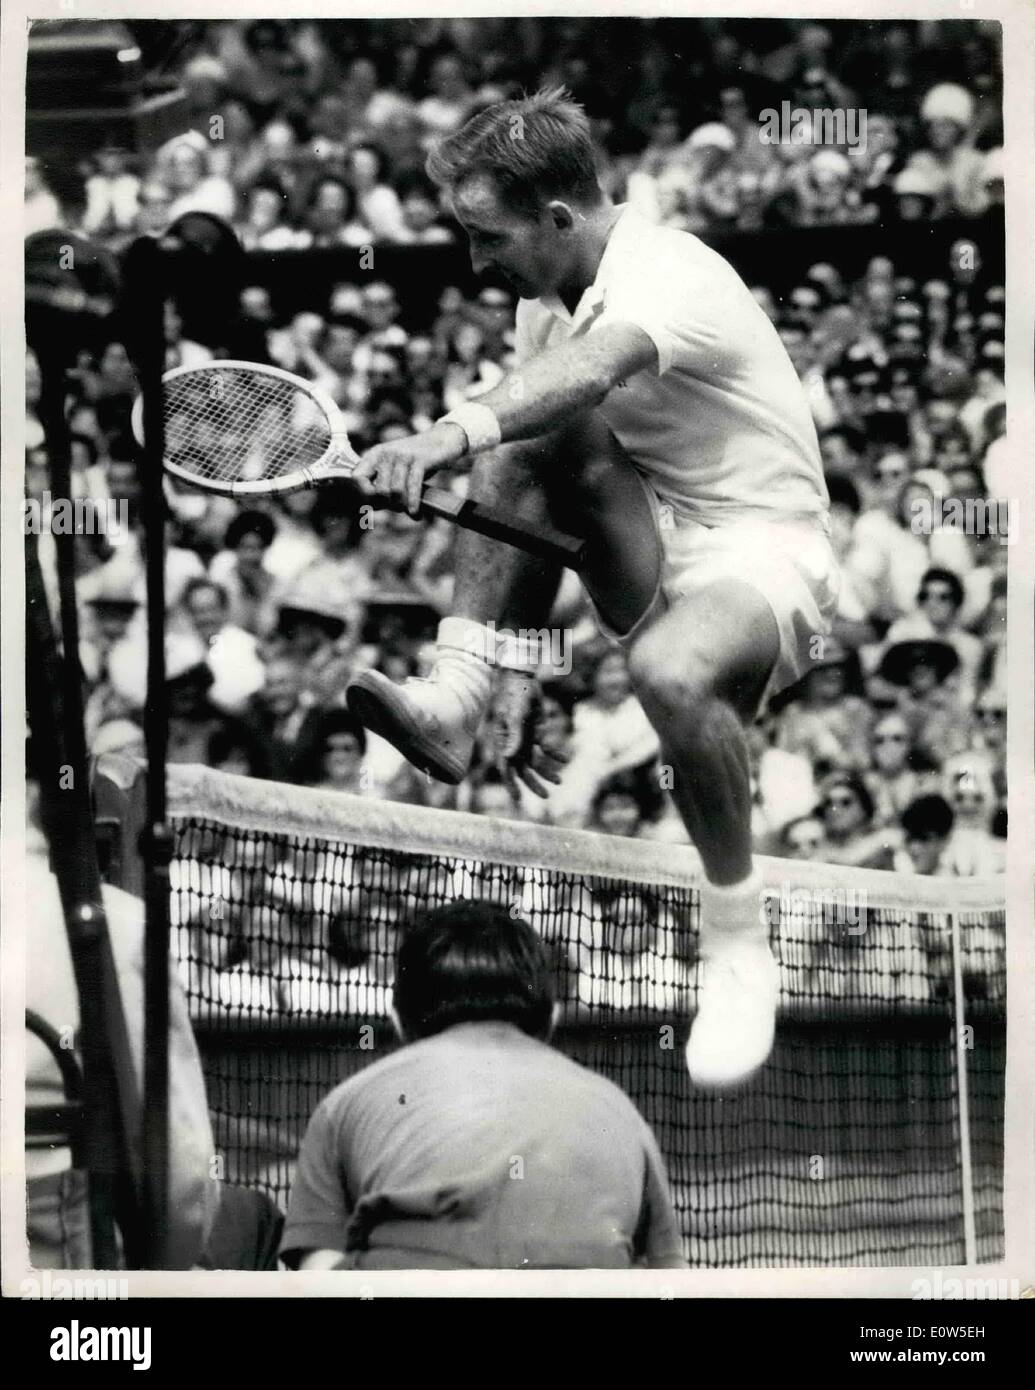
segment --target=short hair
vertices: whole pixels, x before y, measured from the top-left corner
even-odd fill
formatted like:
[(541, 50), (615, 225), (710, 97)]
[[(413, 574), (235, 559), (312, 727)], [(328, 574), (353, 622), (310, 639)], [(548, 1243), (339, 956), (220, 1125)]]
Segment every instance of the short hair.
[(552, 197), (567, 197), (580, 204), (597, 205), (602, 197), (591, 131), (585, 111), (564, 88), (550, 88), (519, 99), (497, 102), (469, 119), (460, 130), (431, 149), (426, 166), (429, 177), (440, 186), (450, 190), (472, 176), (485, 175), (493, 180), (506, 204), (520, 214), (533, 218)]
[(951, 833), (954, 822), (954, 815), (951, 806), (940, 794), (928, 794), (916, 798), (907, 805), (901, 816), (901, 824), (907, 839), (944, 838)]
[(489, 902), (462, 899), (428, 912), (402, 938), (397, 959), (393, 1004), (407, 1038), (426, 1038), (463, 1022), (499, 1021), (512, 1023), (531, 1037), (545, 1038), (550, 1030), (555, 994), (550, 962), (542, 942), (528, 922), (511, 916), (509, 909)]
[(272, 518), (266, 513), (254, 510), (246, 510), (235, 516), (228, 525), (224, 537), (224, 547), (229, 551), (237, 548), (244, 536), (254, 534), (258, 536), (264, 548), (268, 547), (275, 537), (277, 528)]
[(952, 600), (955, 607), (962, 606), (965, 596), (964, 586), (959, 576), (953, 571), (939, 567), (931, 567), (923, 575), (920, 582), (920, 590), (924, 589), (931, 581), (947, 585), (952, 590)]

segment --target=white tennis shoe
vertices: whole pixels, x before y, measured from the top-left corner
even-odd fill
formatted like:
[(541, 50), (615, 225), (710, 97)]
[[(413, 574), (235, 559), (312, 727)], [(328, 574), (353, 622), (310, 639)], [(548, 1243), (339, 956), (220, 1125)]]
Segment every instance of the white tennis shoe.
[(734, 1086), (748, 1079), (769, 1057), (775, 1037), (775, 1018), (780, 989), (779, 968), (763, 931), (710, 939), (704, 947), (701, 962), (703, 976), (698, 995), (698, 1010), (686, 1049), (686, 1062), (692, 1080), (699, 1086), (717, 1089)]
[[(440, 656), (428, 677), (411, 677), (397, 684), (376, 670), (364, 670), (348, 684), (347, 701), (350, 712), (368, 729), (391, 743), (416, 767), (446, 784), (459, 784), (470, 768), (476, 737), (484, 715), (487, 697), (456, 660)], [(484, 690), (489, 691), (487, 667)]]

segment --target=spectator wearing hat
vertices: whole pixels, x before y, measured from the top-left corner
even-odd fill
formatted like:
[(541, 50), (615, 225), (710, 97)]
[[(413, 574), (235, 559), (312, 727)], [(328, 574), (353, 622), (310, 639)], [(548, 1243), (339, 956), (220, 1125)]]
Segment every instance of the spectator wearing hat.
[(933, 567), (924, 572), (917, 592), (915, 608), (891, 625), (886, 637), (886, 647), (912, 639), (930, 639), (948, 643), (957, 654), (958, 668), (954, 678), (960, 700), (969, 705), (973, 700), (983, 649), (981, 640), (964, 629), (959, 621), (964, 599), (964, 586), (958, 574), (951, 570)]
[(873, 713), (866, 700), (849, 690), (849, 673), (857, 668), (856, 656), (832, 637), (822, 641), (808, 672), (793, 688), (788, 701), (779, 713), (777, 720), (776, 746), (788, 752), (802, 755), (815, 768), (861, 770), (869, 764), (868, 742)]
[(797, 186), (798, 199), (797, 222), (800, 226), (835, 225), (857, 224), (871, 219), (851, 181), (852, 167), (845, 154), (833, 149), (822, 149), (815, 152), (805, 164), (805, 176)]
[(209, 577), (226, 591), (228, 603), (228, 621), (255, 636), (264, 636), (272, 624), (273, 616), (269, 607), (275, 583), (274, 577), (265, 566), (265, 556), (276, 535), (276, 524), (266, 512), (248, 510), (239, 512), (228, 525), (224, 537), (223, 548), (213, 558), (209, 566)]
[(352, 655), (355, 628), (350, 634), (349, 623), (350, 613), (354, 612), (352, 595), (341, 582), (332, 588), (324, 575), (303, 572), (280, 594), (276, 627), (273, 638), (275, 649), (297, 664), (303, 688), (315, 703), (325, 705), (339, 702), (352, 671)]
[(883, 828), (875, 826), (875, 805), (865, 782), (854, 772), (838, 771), (829, 774), (821, 783), (819, 809), (825, 833), (824, 857), (826, 862), (870, 868), (890, 869), (892, 860), (892, 847), (895, 838)]
[(965, 748), (968, 742), (969, 730), (967, 715), (956, 692), (945, 682), (958, 669), (959, 660), (953, 647), (945, 641), (930, 639), (911, 639), (894, 644), (885, 652), (877, 673), (881, 679), (898, 689), (896, 707), (907, 720), (916, 748), (937, 767), (946, 757)]
[(984, 156), (971, 145), (975, 101), (968, 91), (955, 83), (940, 83), (928, 91), (921, 106), (921, 117), (926, 129), (927, 147), (911, 156), (905, 169), (929, 179), (935, 198), (934, 216), (939, 217), (952, 215), (975, 216), (985, 211), (989, 202), (984, 183)]
[(895, 175), (891, 185), (892, 199), (896, 218), (903, 222), (924, 222), (930, 220), (939, 202), (941, 182), (930, 170), (923, 166), (917, 167), (910, 165), (900, 171)]

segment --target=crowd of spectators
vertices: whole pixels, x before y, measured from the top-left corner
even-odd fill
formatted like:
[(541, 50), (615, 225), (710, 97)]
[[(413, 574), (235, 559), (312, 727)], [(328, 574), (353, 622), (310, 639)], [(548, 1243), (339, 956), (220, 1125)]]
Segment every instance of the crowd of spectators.
[[(493, 19), (356, 22), (275, 20), (183, 22), (141, 27), (152, 68), (185, 91), (188, 130), (144, 158), (109, 137), (57, 182), (81, 231), (116, 247), (189, 211), (208, 211), (231, 222), (247, 249), (279, 251), (295, 248), (448, 242), (456, 233), (422, 167), (428, 146), (487, 104), (541, 85), (565, 85), (590, 114), (607, 191), (661, 223), (693, 231), (856, 224), (977, 214), (1003, 200), (1000, 52), (994, 22), (858, 23), (603, 20)], [(29, 228), (53, 225), (58, 206), (45, 169), (29, 162)], [(824, 113), (856, 113), (852, 119), (829, 125)]]
[[(820, 438), (844, 580), (834, 634), (818, 645), (808, 677), (770, 703), (751, 735), (756, 848), (787, 857), (947, 875), (1000, 872), (1006, 833), (1006, 504), (1010, 491), (1004, 396), (1004, 290), (983, 271), (989, 227), (980, 224), (920, 278), (880, 254), (854, 279), (840, 268), (837, 237), (787, 294), (759, 281), (752, 290), (775, 323), (806, 387)], [(843, 46), (817, 24), (786, 26), (786, 44), (759, 61), (735, 27), (699, 22), (693, 101), (654, 25), (639, 26), (640, 50), (608, 106), (591, 75), (595, 37), (581, 21), (557, 21), (549, 48), (527, 60), (542, 25), (494, 20), (478, 44), (461, 21), (415, 25), (411, 41), (377, 51), (347, 49), (356, 25), (259, 22), (189, 25), (182, 74), (199, 114), (219, 109), (223, 143), (194, 135), (159, 153), (137, 189), (116, 160), (96, 175), (125, 190), (124, 235), (202, 206), (236, 221), (247, 246), (347, 244), (368, 234), (410, 241), (453, 235), (415, 164), (425, 143), (524, 80), (563, 80), (599, 115), (605, 152), (643, 134), (648, 149), (606, 158), (614, 189), (633, 197), (635, 172), (659, 180), (659, 149), (685, 150), (721, 101), (728, 133), (739, 129), (726, 105), (734, 76), (754, 93), (804, 81), (818, 66), (834, 89), (877, 103), (904, 134), (885, 171), (939, 162), (915, 118), (915, 92), (951, 78), (968, 80), (969, 137), (995, 129), (998, 69), (982, 26), (962, 25), (954, 46), (940, 24), (857, 27)], [(547, 800), (513, 792), (496, 769), (490, 718), (469, 777), (457, 788), (427, 779), (349, 717), (343, 695), (350, 675), (371, 664), (397, 680), (426, 670), (437, 621), (450, 605), (455, 534), (449, 524), (358, 507), (343, 489), (304, 493), (248, 508), (165, 483), (169, 505), (167, 577), (170, 759), (309, 786), (614, 834), (685, 843), (655, 736), (632, 692), (623, 656), (600, 636), (575, 576), (566, 573), (550, 623), (566, 635), (571, 671), (545, 680), (537, 736), (569, 761)], [(371, 273), (330, 285), (320, 308), (282, 315), (264, 285), (248, 283), (239, 304), (259, 356), (312, 379), (337, 399), (358, 448), (417, 430), (500, 380), (513, 359), (513, 302), (503, 289), (442, 287), (431, 325), (411, 325), (393, 284)], [(145, 682), (143, 572), (136, 452), (128, 420), (136, 382), (124, 346), (80, 352), (68, 392), (75, 494), (125, 501), (129, 525), (119, 534), (79, 537), (79, 580), (90, 751), (141, 748)], [(38, 409), (38, 368), (29, 355), (26, 491), (41, 498), (49, 482)], [(165, 323), (169, 366), (204, 362), (221, 350), (186, 338), (181, 316), (171, 306)], [(110, 231), (114, 205), (93, 192), (93, 236)], [(951, 178), (928, 211), (961, 211)], [(39, 543), (52, 586), (53, 570), (45, 524)], [(461, 470), (437, 481), (463, 492)]]

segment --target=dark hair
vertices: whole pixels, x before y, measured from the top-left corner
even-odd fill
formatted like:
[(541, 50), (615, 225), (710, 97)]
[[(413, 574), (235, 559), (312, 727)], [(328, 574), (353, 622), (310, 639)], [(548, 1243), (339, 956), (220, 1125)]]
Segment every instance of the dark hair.
[(954, 814), (948, 802), (940, 794), (927, 794), (916, 798), (908, 804), (901, 816), (901, 825), (908, 839), (925, 839), (933, 834), (942, 839), (950, 834), (954, 823)]
[(932, 567), (923, 574), (920, 583), (921, 591), (932, 581), (948, 585), (952, 591), (954, 605), (959, 608), (964, 600), (964, 588), (962, 582), (957, 574), (947, 569), (936, 567)]
[(540, 938), (525, 920), (512, 917), (507, 908), (487, 902), (462, 899), (426, 913), (403, 937), (397, 959), (393, 1003), (407, 1038), (426, 1038), (462, 1022), (499, 1021), (512, 1023), (532, 1037), (546, 1038), (551, 1024), (555, 992), (548, 957)]
[(337, 734), (350, 734), (357, 740), (360, 755), (365, 754), (367, 745), (367, 733), (362, 724), (351, 715), (347, 709), (337, 707), (319, 712), (311, 724), (302, 744), (296, 751), (294, 763), (297, 781), (306, 786), (323, 781), (327, 738)]
[(245, 535), (254, 534), (258, 536), (264, 547), (268, 547), (272, 542), (276, 534), (276, 525), (272, 518), (266, 513), (254, 510), (247, 510), (236, 515), (228, 525), (224, 537), (224, 547), (228, 550), (235, 550)]
[(349, 521), (350, 527), (356, 514), (356, 498), (344, 488), (323, 488), (318, 490), (314, 503), (309, 515), (309, 523), (316, 535), (323, 538), (329, 521), (343, 519)]
[(610, 796), (626, 796), (634, 799), (643, 821), (655, 821), (663, 806), (663, 798), (658, 784), (650, 776), (653, 765), (649, 764), (637, 768), (615, 773), (601, 783), (592, 799), (591, 812), (593, 820), (597, 817), (601, 804)]
[(826, 478), (828, 491), (831, 504), (840, 504), (849, 509), (854, 515), (858, 515), (862, 509), (858, 491), (853, 481), (843, 473), (829, 473)]
[(844, 787), (855, 796), (863, 808), (867, 821), (872, 821), (875, 811), (875, 802), (869, 789), (857, 773), (846, 771), (838, 771), (828, 776), (822, 789), (821, 808), (830, 790), (837, 786)]
[(585, 205), (596, 206), (602, 198), (590, 125), (585, 112), (563, 88), (542, 90), (529, 97), (495, 103), (471, 118), (459, 131), (440, 142), (429, 154), (426, 172), (435, 183), (450, 190), (469, 177), (485, 174), (495, 183), (504, 201), (517, 212), (532, 218), (550, 198), (567, 197)]

